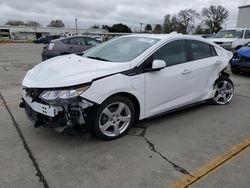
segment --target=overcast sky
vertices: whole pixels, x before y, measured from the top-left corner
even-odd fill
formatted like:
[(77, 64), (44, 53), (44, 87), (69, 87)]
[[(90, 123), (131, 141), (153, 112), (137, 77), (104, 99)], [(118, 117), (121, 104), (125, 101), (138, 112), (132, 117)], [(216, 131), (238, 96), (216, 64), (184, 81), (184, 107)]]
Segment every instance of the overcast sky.
[(27, 21), (28, 20), (34, 20), (39, 22), (45, 26), (53, 19), (62, 19), (67, 27), (74, 27), (74, 19), (78, 18), (78, 23), (80, 28), (88, 28), (94, 24), (102, 25), (103, 24), (111, 25), (115, 23), (123, 23), (129, 25), (133, 30), (139, 28), (139, 23), (141, 22), (145, 24), (155, 24), (162, 23), (164, 15), (177, 13), (183, 9), (192, 8), (198, 11), (201, 11), (203, 7), (208, 7), (211, 5), (221, 5), (225, 7), (229, 10), (229, 18), (227, 22), (227, 27), (234, 27), (236, 24), (239, 6), (250, 4), (250, 0), (194, 0), (190, 1), (184, 0), (0, 0), (0, 25), (4, 24), (10, 19), (15, 19)]

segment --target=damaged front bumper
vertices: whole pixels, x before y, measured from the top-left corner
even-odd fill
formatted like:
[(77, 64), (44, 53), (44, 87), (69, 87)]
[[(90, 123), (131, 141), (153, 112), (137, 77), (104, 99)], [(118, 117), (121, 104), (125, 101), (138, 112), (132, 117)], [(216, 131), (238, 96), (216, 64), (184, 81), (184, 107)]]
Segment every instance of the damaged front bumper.
[(51, 127), (56, 129), (59, 133), (68, 128), (73, 128), (75, 127), (80, 128), (83, 130), (90, 131), (90, 125), (93, 118), (93, 111), (95, 111), (97, 104), (79, 97), (77, 97), (74, 101), (64, 102), (60, 104), (54, 105), (49, 104), (41, 100), (37, 97), (32, 97), (31, 92), (27, 92), (24, 88), (22, 94), (22, 102), (20, 103), (20, 107), (24, 108), (27, 115), (30, 120), (34, 122), (34, 126), (37, 127), (43, 126), (44, 127)]

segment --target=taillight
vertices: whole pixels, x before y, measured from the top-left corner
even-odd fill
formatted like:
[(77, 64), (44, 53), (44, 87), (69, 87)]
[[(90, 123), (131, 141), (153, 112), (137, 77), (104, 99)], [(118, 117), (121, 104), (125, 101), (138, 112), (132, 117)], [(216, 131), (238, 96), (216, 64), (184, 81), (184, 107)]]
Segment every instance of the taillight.
[(55, 44), (54, 43), (50, 43), (48, 47), (48, 50), (53, 50)]

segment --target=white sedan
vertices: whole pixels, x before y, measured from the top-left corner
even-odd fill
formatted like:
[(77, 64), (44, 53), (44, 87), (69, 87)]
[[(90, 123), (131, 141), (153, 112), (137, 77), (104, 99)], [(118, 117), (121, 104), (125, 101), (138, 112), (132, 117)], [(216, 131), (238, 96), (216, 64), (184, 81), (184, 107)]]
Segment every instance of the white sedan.
[(61, 131), (70, 128), (78, 128), (94, 133), (98, 138), (109, 140), (117, 138), (126, 134), (135, 121), (156, 116), (160, 114), (208, 101), (212, 101), (215, 104), (224, 105), (231, 101), (234, 89), (233, 83), (224, 71), (232, 57), (232, 53), (213, 43), (199, 37), (178, 34), (160, 35), (142, 34), (138, 35), (123, 36), (109, 41), (91, 49), (81, 56), (75, 54), (56, 57), (43, 62), (28, 71), (22, 83), (23, 88), (22, 93), (23, 102), (19, 105), (25, 108), (28, 117), (34, 121), (35, 127), (44, 126), (49, 126)]

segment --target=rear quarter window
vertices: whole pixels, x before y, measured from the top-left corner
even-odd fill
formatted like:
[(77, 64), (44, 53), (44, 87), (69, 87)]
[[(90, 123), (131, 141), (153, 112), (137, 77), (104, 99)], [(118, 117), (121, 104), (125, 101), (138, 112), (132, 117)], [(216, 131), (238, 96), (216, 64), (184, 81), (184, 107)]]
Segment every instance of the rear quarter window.
[(67, 44), (69, 43), (69, 39), (65, 39), (61, 40), (62, 43)]
[(190, 43), (189, 44), (191, 49), (191, 54), (192, 60), (197, 60), (206, 58), (214, 56), (217, 56), (217, 54), (213, 46), (207, 43), (199, 41), (192, 40), (188, 42)]

